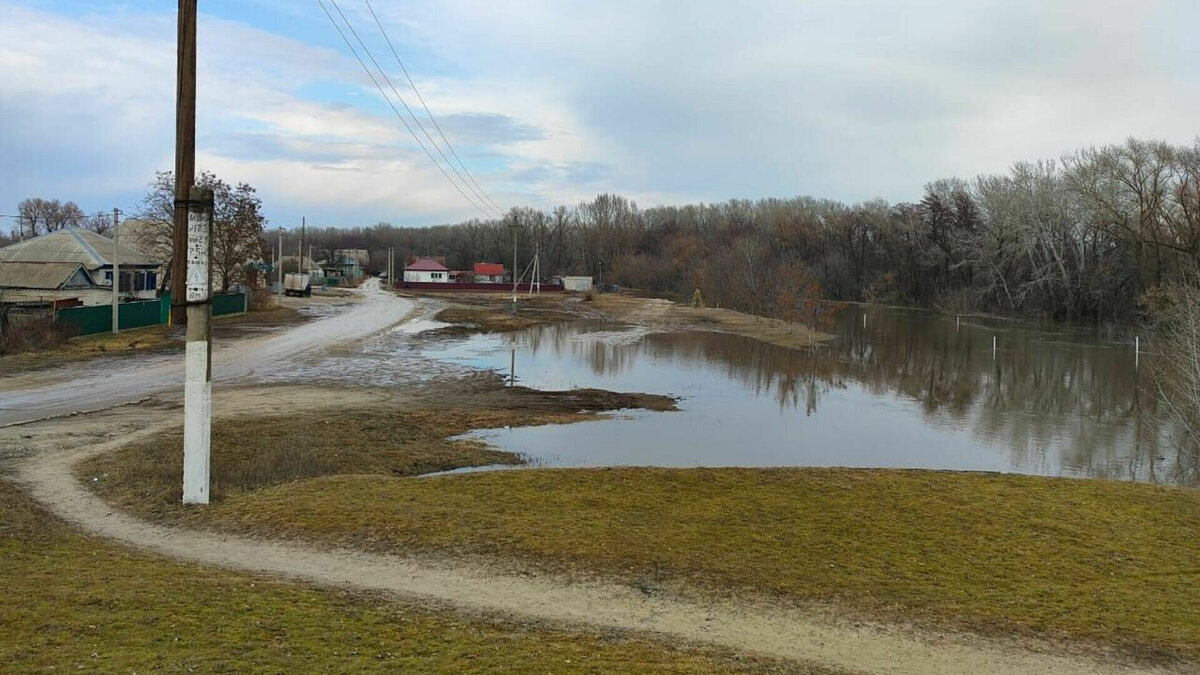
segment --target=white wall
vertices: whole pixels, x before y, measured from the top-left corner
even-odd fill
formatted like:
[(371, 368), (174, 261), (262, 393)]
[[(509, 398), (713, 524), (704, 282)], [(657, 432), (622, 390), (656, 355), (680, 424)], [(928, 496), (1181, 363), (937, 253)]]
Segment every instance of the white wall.
[(404, 273), (404, 282), (449, 282), (449, 272), (441, 272), (419, 271), (406, 270)]

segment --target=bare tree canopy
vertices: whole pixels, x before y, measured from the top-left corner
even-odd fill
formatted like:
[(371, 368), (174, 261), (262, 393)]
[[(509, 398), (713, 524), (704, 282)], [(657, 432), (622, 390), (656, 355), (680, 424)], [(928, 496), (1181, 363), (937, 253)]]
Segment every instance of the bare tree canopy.
[[(262, 203), (253, 187), (245, 183), (231, 185), (210, 172), (200, 172), (196, 178), (196, 185), (213, 190), (215, 199), (212, 266), (215, 285), (223, 291), (236, 283), (245, 283), (247, 265), (264, 259), (262, 234), (267, 222), (262, 213)], [(172, 171), (157, 172), (148, 194), (141, 201), (138, 217), (145, 225), (139, 229), (139, 246), (145, 250), (159, 250), (169, 254), (173, 249), (174, 176)], [(171, 276), (169, 268), (166, 278), (169, 288)]]
[(56, 231), (68, 227), (79, 227), (85, 224), (87, 217), (76, 203), (70, 201), (63, 203), (56, 199), (50, 200), (35, 197), (24, 200), (18, 205), (18, 235), (22, 237), (32, 237)]

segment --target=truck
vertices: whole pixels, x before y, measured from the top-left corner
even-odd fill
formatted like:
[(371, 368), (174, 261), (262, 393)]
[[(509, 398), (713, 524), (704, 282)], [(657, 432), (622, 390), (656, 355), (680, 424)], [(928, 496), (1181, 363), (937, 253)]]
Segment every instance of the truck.
[(312, 291), (310, 280), (310, 275), (298, 273), (287, 273), (284, 279), (284, 290), (286, 295), (300, 297), (311, 297)]

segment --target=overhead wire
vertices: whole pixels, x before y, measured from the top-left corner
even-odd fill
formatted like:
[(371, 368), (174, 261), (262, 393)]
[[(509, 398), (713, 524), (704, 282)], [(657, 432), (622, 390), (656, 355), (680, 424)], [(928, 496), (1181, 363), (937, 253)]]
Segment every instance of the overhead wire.
[(369, 0), (363, 0), (390, 50), (414, 93), (421, 104), (442, 140), (466, 175), (474, 186), (476, 194), (501, 212), (505, 210), (483, 190), (453, 147), (419, 90), (403, 62), (383, 25)]
[[(396, 98), (401, 104), (429, 142), (462, 183), (468, 190), (472, 189), (470, 184), (453, 164), (396, 88), (392, 81), (375, 57), (350, 20), (342, 10), (336, 0), (329, 0), (344, 22), (364, 52), (373, 64)], [(482, 196), (474, 195), (486, 209), (494, 211), (496, 216), (502, 216), (502, 211), (492, 206)]]
[[(351, 52), (390, 107), (395, 115), (398, 117), (413, 138), (445, 178), (459, 193), (462, 197), (487, 218), (493, 218), (497, 216), (476, 202), (445, 170), (425, 145), (404, 116), (399, 110), (384, 90), (384, 89), (358, 52), (334, 17), (326, 6), (324, 0), (316, 0), (329, 20), (333, 25)], [(347, 19), (347, 26), (356, 37), (369, 58), (379, 67), (374, 58), (358, 36)], [(335, 0), (329, 0), (342, 16), (345, 21), (345, 16), (337, 6)], [(401, 97), (401, 103), (407, 106)], [(396, 97), (400, 98), (398, 92)], [(450, 160), (446, 160), (448, 164)], [(391, 88), (395, 91), (394, 87)]]

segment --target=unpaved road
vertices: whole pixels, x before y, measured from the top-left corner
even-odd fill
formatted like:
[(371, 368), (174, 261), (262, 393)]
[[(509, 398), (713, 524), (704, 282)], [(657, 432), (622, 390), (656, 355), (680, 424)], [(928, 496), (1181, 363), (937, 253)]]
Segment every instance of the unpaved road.
[[(0, 377), (0, 427), (50, 417), (104, 408), (175, 389), (183, 390), (183, 357), (177, 353), (102, 360), (22, 375)], [(345, 311), (267, 336), (223, 343), (214, 340), (213, 361), (213, 383), (227, 383), (264, 371), (299, 354), (368, 336), (401, 321), (415, 306), (413, 301), (385, 293), (373, 279), (354, 292), (356, 301)]]

